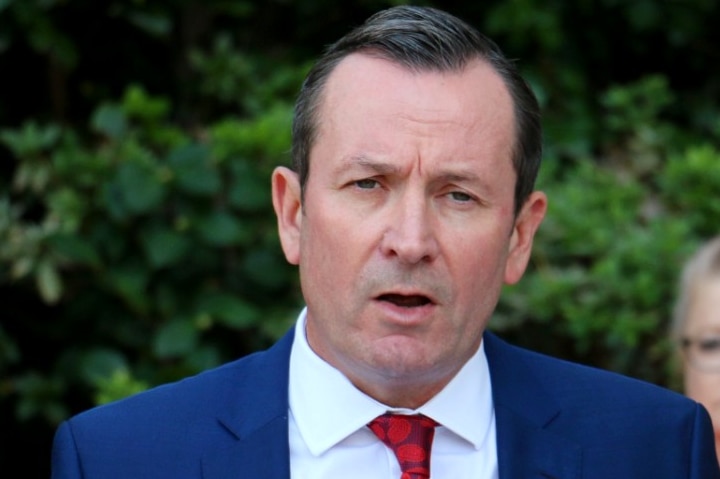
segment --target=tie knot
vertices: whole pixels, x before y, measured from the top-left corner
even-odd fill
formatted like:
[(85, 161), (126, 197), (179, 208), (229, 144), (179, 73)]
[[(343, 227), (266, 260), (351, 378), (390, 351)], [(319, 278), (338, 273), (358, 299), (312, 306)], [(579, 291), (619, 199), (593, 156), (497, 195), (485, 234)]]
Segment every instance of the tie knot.
[(387, 413), (369, 423), (369, 427), (377, 437), (393, 451), (399, 463), (402, 473), (401, 479), (424, 479), (429, 478), (431, 449), (434, 432), (437, 423), (429, 417), (422, 415), (406, 415)]

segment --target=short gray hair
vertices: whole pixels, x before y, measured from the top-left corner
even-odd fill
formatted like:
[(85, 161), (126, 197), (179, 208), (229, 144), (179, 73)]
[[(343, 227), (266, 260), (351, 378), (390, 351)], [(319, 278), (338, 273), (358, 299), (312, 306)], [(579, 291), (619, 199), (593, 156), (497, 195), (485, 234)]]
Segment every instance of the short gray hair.
[(683, 334), (693, 294), (699, 283), (709, 279), (720, 278), (720, 235), (703, 244), (687, 261), (684, 266), (679, 280), (677, 297), (673, 312), (671, 331), (673, 339), (680, 340)]

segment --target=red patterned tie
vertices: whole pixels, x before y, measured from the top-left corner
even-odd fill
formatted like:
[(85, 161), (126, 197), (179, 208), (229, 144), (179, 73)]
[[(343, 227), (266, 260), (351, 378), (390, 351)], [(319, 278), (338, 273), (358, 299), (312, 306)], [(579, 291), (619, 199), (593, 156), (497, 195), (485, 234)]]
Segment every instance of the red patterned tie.
[(436, 423), (435, 421), (423, 415), (404, 415), (387, 413), (373, 420), (368, 426), (382, 442), (386, 444), (395, 453), (402, 472), (401, 479), (426, 479), (430, 477), (430, 454)]

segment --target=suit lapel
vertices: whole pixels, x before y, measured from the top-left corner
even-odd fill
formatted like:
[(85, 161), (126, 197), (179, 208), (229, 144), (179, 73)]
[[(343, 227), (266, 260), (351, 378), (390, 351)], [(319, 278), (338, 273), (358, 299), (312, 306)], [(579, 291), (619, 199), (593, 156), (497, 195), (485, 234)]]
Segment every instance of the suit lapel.
[(580, 477), (582, 449), (564, 437), (553, 432), (553, 422), (561, 413), (561, 409), (555, 400), (547, 393), (540, 380), (528, 366), (521, 351), (509, 345), (490, 333), (486, 333), (484, 337), (485, 348), (490, 370), (497, 429), (497, 442), (500, 479), (529, 479), (533, 478), (560, 479), (576, 479)]
[[(288, 391), (289, 357), (293, 336), (293, 330), (266, 352), (245, 358), (241, 377), (224, 392), (218, 400), (225, 403), (218, 417), (218, 426), (226, 431), (224, 444), (214, 444), (203, 455), (203, 479), (290, 479), (288, 431)], [(552, 422), (562, 412), (555, 400), (548, 394), (537, 376), (532, 372), (520, 350), (509, 345), (490, 333), (485, 333), (484, 343), (490, 369), (497, 428), (497, 442), (500, 479), (579, 479), (581, 471), (581, 448), (564, 437), (553, 432)]]
[(225, 405), (218, 416), (218, 427), (225, 428), (227, 440), (221, 444), (214, 444), (203, 456), (203, 479), (290, 479), (288, 427), (288, 390), (289, 358), (293, 337), (293, 329), (268, 351), (245, 358), (241, 377), (223, 393)]
[(212, 449), (203, 459), (203, 479), (290, 479), (287, 417), (277, 419), (244, 437)]
[(554, 479), (574, 479), (580, 477), (581, 451), (579, 447), (562, 437), (554, 435), (549, 431), (537, 428), (533, 422), (511, 410), (496, 406), (499, 479), (533, 479), (537, 478)]

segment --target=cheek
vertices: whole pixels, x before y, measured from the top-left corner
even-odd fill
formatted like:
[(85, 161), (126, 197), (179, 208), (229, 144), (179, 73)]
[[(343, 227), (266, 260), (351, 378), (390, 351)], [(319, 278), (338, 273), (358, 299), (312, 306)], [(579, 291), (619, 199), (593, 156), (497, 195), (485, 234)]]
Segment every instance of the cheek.
[(717, 402), (720, 397), (720, 376), (701, 373), (691, 369), (687, 369), (685, 373), (685, 394), (689, 397), (699, 402), (707, 405), (713, 402)]
[(347, 287), (360, 272), (363, 255), (368, 248), (371, 241), (363, 231), (348, 224), (347, 218), (343, 218), (336, 215), (318, 214), (318, 216), (305, 218), (301, 244), (301, 265), (307, 278), (326, 289), (338, 290)]
[(458, 293), (463, 296), (471, 309), (494, 307), (502, 287), (505, 267), (506, 253), (501, 244), (486, 238), (472, 243), (465, 248), (459, 249), (453, 253), (452, 268), (453, 283), (460, 289)]
[(474, 278), (476, 282), (496, 281), (501, 278), (504, 271), (507, 258), (507, 239), (499, 232), (494, 235), (478, 235), (470, 241), (466, 241), (461, 247), (452, 247), (448, 248), (453, 263), (456, 269), (463, 272), (464, 277), (459, 279), (461, 284), (469, 278)]

